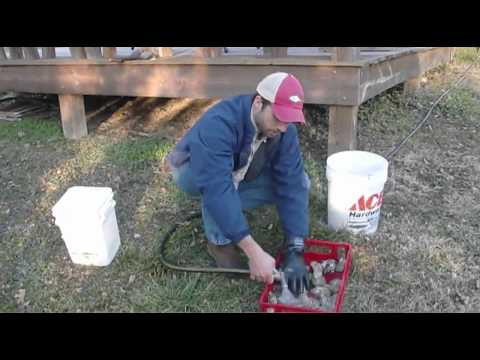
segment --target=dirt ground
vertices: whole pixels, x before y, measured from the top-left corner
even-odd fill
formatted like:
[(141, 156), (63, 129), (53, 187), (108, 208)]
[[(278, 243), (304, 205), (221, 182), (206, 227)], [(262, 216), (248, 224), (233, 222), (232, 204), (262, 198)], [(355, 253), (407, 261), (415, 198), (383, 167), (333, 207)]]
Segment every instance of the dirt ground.
[[(174, 144), (195, 122), (201, 114), (219, 100), (123, 98), (113, 108), (89, 121), (89, 136), (79, 141), (66, 141), (62, 136), (58, 116), (48, 119), (30, 119), (10, 123), (0, 122), (0, 298), (0, 312), (254, 312), (263, 286), (244, 278), (172, 272), (159, 265), (156, 249), (160, 237), (172, 223), (199, 209), (198, 203), (188, 198), (176, 189), (163, 162), (165, 156)], [(479, 211), (480, 146), (478, 140), (480, 108), (480, 71), (477, 65), (464, 86), (452, 92), (434, 111), (430, 120), (401, 150), (391, 162), (378, 232), (370, 236), (355, 236), (344, 232), (336, 233), (326, 228), (327, 206), (327, 186), (325, 175), (328, 125), (326, 107), (307, 104), (305, 111), (309, 125), (299, 129), (306, 168), (312, 180), (311, 210), (311, 238), (351, 242), (353, 249), (353, 264), (343, 306), (343, 312), (480, 312), (480, 252), (477, 242), (480, 230), (476, 217)], [(116, 209), (122, 245), (111, 265), (105, 268), (87, 267), (72, 264), (51, 212), (52, 207), (69, 187), (74, 185), (109, 186), (115, 191)], [(421, 89), (405, 97), (398, 86), (360, 106), (359, 121), (359, 149), (385, 155), (425, 114), (442, 89), (469, 64), (458, 60), (456, 64), (425, 74)], [(184, 225), (173, 239), (167, 254), (174, 262), (206, 266), (213, 265), (204, 248), (205, 240), (199, 220)], [(269, 208), (247, 214), (255, 237), (269, 252), (276, 253), (282, 235), (275, 209)], [(87, 112), (112, 98), (87, 97)]]

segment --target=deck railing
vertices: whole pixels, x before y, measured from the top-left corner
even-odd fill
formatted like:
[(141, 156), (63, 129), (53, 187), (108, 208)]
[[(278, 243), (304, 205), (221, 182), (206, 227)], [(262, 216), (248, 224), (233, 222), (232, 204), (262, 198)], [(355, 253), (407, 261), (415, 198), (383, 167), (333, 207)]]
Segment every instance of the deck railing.
[[(362, 58), (398, 52), (410, 48), (390, 47), (318, 47), (313, 49), (313, 56), (317, 56), (329, 60), (337, 62), (350, 62), (358, 60)], [(25, 60), (48, 59), (56, 58), (56, 52), (55, 47), (0, 47), (0, 60)], [(116, 47), (68, 47), (69, 57), (77, 59), (98, 59), (103, 58), (107, 59), (118, 58)], [(284, 47), (262, 47), (255, 56), (273, 58), (295, 56), (294, 48)], [(213, 58), (229, 54), (229, 47), (197, 47), (192, 50), (191, 54), (195, 57)], [(157, 47), (150, 49), (155, 49), (156, 57), (170, 57), (174, 56), (174, 52), (171, 47)]]

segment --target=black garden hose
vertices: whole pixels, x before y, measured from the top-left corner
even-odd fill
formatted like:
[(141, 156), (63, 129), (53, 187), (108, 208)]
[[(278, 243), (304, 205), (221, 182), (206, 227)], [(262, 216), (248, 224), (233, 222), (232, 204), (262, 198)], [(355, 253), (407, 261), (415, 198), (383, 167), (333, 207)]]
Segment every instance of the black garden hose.
[[(211, 268), (195, 267), (185, 266), (181, 266), (171, 263), (167, 261), (164, 255), (165, 248), (168, 241), (176, 231), (180, 224), (175, 222), (160, 239), (158, 246), (158, 255), (161, 263), (167, 268), (173, 270), (186, 272), (209, 273), (223, 273), (236, 274), (249, 275), (250, 271), (247, 269), (219, 268), (220, 267)], [(187, 217), (184, 221), (190, 221), (197, 218), (201, 218), (201, 212), (197, 212)]]

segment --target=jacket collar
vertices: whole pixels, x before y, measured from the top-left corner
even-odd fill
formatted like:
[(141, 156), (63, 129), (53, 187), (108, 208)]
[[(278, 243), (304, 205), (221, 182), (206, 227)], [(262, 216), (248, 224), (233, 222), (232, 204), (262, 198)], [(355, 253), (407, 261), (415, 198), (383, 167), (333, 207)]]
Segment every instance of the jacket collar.
[(242, 120), (244, 123), (244, 138), (245, 142), (250, 143), (252, 142), (254, 137), (256, 133), (256, 129), (252, 122), (253, 121), (252, 116), (252, 105), (255, 95), (248, 95), (244, 97), (242, 105)]

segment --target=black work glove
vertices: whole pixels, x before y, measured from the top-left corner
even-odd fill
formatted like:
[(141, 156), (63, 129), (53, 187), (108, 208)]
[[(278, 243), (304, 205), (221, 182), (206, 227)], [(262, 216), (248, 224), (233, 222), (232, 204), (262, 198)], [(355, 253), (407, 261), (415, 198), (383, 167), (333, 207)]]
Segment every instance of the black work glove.
[(289, 289), (296, 298), (306, 290), (310, 289), (308, 278), (308, 268), (305, 264), (303, 253), (303, 250), (287, 250), (285, 254), (284, 265), (283, 263), (282, 269)]

